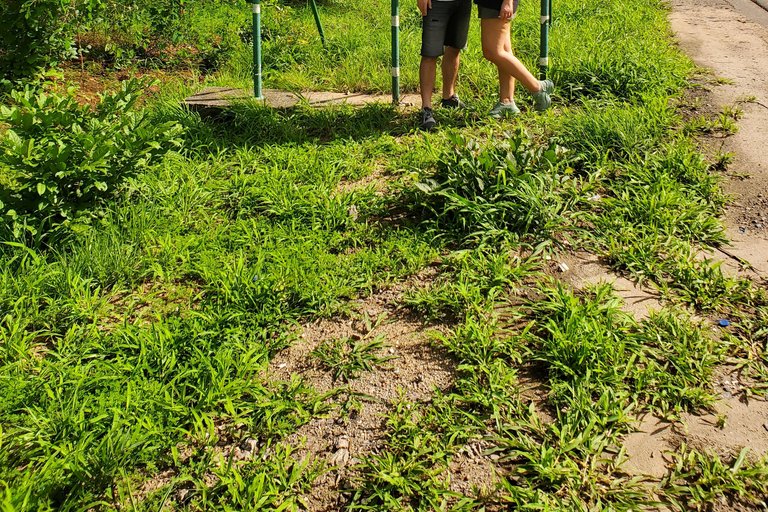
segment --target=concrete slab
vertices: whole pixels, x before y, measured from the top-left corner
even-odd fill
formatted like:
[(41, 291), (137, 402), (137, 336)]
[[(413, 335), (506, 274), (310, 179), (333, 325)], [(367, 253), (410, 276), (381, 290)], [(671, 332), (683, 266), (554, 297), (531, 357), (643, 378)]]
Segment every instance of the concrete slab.
[[(358, 106), (374, 103), (392, 103), (391, 95), (357, 93), (320, 92), (293, 93), (288, 91), (273, 89), (262, 90), (264, 100), (254, 100), (252, 90), (227, 87), (208, 87), (184, 100), (184, 105), (191, 110), (200, 113), (203, 117), (221, 115), (228, 108), (238, 101), (260, 101), (273, 108), (290, 108), (302, 103), (315, 107), (346, 104)], [(400, 106), (413, 106), (421, 99), (416, 95), (401, 95)]]

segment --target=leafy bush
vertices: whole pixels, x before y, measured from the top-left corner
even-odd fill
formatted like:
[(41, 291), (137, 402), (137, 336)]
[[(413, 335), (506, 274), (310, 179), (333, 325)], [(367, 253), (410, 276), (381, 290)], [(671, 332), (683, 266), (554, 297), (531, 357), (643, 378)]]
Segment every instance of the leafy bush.
[(121, 182), (142, 169), (154, 158), (179, 142), (174, 138), (182, 131), (178, 124), (171, 122), (152, 125), (145, 110), (131, 110), (138, 98), (139, 91), (152, 84), (148, 81), (132, 79), (123, 83), (119, 91), (103, 95), (95, 109), (80, 105), (72, 95), (35, 93), (28, 90), (10, 93), (15, 105), (0, 108), (0, 120), (11, 125), (0, 141), (0, 210), (3, 219), (0, 229), (10, 228), (17, 238), (25, 229), (36, 234), (43, 222), (50, 222), (56, 225), (77, 219), (86, 220), (94, 214), (93, 208), (101, 201), (115, 195)]
[(70, 3), (65, 0), (4, 0), (0, 5), (0, 25), (3, 29), (0, 33), (0, 76), (9, 80), (14, 80), (28, 76), (38, 68), (55, 62), (56, 57), (64, 53), (70, 46), (72, 25), (61, 21), (61, 16)]

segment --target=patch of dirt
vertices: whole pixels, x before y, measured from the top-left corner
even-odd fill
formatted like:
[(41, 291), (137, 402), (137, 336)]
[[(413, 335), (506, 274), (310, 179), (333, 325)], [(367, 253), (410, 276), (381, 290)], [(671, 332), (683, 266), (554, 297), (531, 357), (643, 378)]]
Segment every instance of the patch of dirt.
[(575, 287), (582, 289), (589, 285), (595, 285), (601, 283), (610, 283), (618, 296), (624, 300), (624, 311), (633, 315), (637, 321), (649, 318), (651, 311), (657, 311), (663, 308), (659, 294), (653, 290), (612, 272), (608, 264), (599, 256), (583, 251), (560, 257), (558, 265), (565, 264), (561, 269), (561, 279)]
[(647, 475), (659, 480), (665, 475), (671, 459), (665, 452), (675, 449), (679, 444), (677, 437), (673, 430), (673, 424), (650, 414), (646, 414), (638, 420), (637, 431), (626, 436), (623, 444), (630, 459), (624, 468), (637, 474)]
[[(765, 13), (754, 12), (749, 19), (735, 9), (730, 1), (723, 0), (672, 0), (671, 24), (683, 51), (689, 55), (698, 66), (709, 69), (714, 76), (725, 81), (704, 91), (702, 106), (711, 110), (719, 110), (724, 106), (736, 105), (745, 111), (738, 121), (739, 129), (737, 133), (713, 142), (711, 152), (734, 153), (734, 157), (728, 169), (724, 190), (736, 199), (727, 207), (725, 219), (727, 234), (734, 246), (727, 251), (746, 261), (764, 278), (768, 273), (768, 221), (763, 221), (768, 214), (768, 161), (764, 158), (768, 151), (768, 137), (765, 132), (768, 125), (768, 61), (768, 30), (753, 21)], [(737, 273), (741, 270), (738, 263), (729, 258), (723, 266)], [(744, 101), (753, 97), (753, 101)]]
[(638, 430), (625, 438), (624, 446), (630, 459), (625, 468), (638, 474), (647, 475), (658, 479), (664, 476), (673, 459), (665, 452), (677, 450), (682, 443), (699, 451), (713, 453), (723, 459), (737, 456), (744, 447), (751, 449), (749, 459), (754, 461), (768, 454), (768, 402), (761, 398), (744, 400), (730, 392), (734, 390), (734, 375), (724, 374), (715, 384), (716, 391), (722, 391), (720, 398), (714, 405), (714, 410), (702, 415), (687, 413), (680, 414), (680, 421), (670, 422), (649, 413), (639, 419)]
[[(407, 401), (429, 403), (436, 388), (445, 393), (453, 386), (456, 363), (445, 350), (431, 343), (430, 332), (446, 332), (451, 326), (447, 324), (425, 324), (419, 316), (398, 308), (405, 290), (434, 278), (434, 269), (428, 268), (407, 283), (381, 290), (353, 306), (353, 313), (347, 317), (318, 320), (302, 326), (299, 339), (274, 357), (269, 366), (269, 377), (276, 380), (287, 380), (298, 374), (322, 394), (345, 384), (341, 381), (334, 381), (332, 372), (309, 354), (325, 340), (344, 338), (370, 339), (383, 334), (388, 345), (382, 355), (392, 355), (397, 357), (373, 372), (367, 372), (348, 382), (350, 390), (360, 394), (361, 409), (350, 413), (348, 417), (316, 418), (285, 440), (297, 448), (296, 457), (316, 457), (337, 468), (317, 480), (308, 499), (309, 511), (338, 510), (346, 498), (338, 492), (350, 486), (355, 475), (352, 469), (366, 455), (379, 453), (385, 447), (387, 428), (385, 416), (402, 395)], [(482, 455), (482, 447), (467, 446), (465, 451), (455, 456), (449, 467), (451, 490), (472, 495), (472, 488), (490, 489), (495, 481), (490, 458)]]
[(376, 195), (381, 196), (385, 195), (389, 184), (394, 177), (381, 167), (377, 167), (372, 173), (360, 179), (352, 181), (350, 180), (342, 180), (337, 187), (337, 192), (344, 193), (348, 193), (354, 191), (363, 189), (369, 186), (374, 186)]
[[(79, 62), (72, 61), (61, 66), (63, 75), (59, 78), (54, 78), (52, 87), (55, 92), (62, 94), (70, 87), (75, 86), (75, 98), (81, 104), (94, 106), (98, 104), (100, 94), (119, 89), (121, 83), (132, 78), (144, 78), (157, 79), (164, 85), (177, 80), (188, 84), (196, 76), (190, 71), (135, 70), (122, 70), (114, 71), (104, 67), (97, 62), (89, 61), (85, 69), (81, 70)], [(143, 105), (152, 97), (158, 94), (163, 86), (159, 84), (147, 89), (139, 100), (139, 104)], [(203, 81), (205, 76), (199, 75), (196, 79)]]

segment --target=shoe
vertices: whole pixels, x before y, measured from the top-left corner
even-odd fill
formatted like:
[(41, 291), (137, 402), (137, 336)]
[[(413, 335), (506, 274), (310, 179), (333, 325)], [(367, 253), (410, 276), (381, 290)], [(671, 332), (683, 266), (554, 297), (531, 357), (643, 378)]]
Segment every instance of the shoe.
[(548, 110), (551, 105), (551, 98), (550, 96), (554, 89), (554, 83), (550, 80), (539, 81), (541, 90), (532, 94), (534, 101), (534, 110), (539, 112)]
[(440, 103), (441, 107), (445, 108), (458, 109), (462, 109), (466, 107), (466, 106), (459, 98), (457, 94), (453, 94), (450, 98), (446, 99), (442, 99)]
[(420, 129), (426, 131), (432, 131), (437, 125), (436, 121), (435, 121), (432, 109), (428, 107), (424, 107), (421, 112), (421, 120)]
[(503, 117), (510, 116), (514, 116), (520, 114), (520, 111), (513, 100), (509, 103), (503, 103), (500, 101), (496, 103), (489, 113), (489, 117), (496, 119)]

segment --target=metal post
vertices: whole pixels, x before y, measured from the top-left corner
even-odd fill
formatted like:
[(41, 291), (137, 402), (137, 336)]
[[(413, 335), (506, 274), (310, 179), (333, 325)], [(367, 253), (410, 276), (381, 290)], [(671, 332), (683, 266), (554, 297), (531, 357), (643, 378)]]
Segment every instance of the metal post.
[(315, 19), (322, 44), (325, 49), (326, 45), (326, 39), (324, 33), (323, 27), (320, 19), (319, 14), (315, 0), (310, 0), (311, 8)]
[(253, 62), (254, 84), (254, 97), (257, 99), (263, 99), (262, 90), (262, 66), (261, 43), (260, 3), (260, 0), (253, 0)]
[(549, 65), (549, 59), (548, 55), (549, 51), (549, 30), (551, 18), (551, 0), (541, 0), (541, 21), (540, 44), (540, 58), (539, 63), (540, 73), (540, 79), (546, 79)]
[(392, 96), (394, 104), (398, 104), (400, 100), (399, 79), (399, 72), (400, 68), (399, 63), (399, 0), (391, 0), (391, 26), (392, 54), (391, 63), (392, 85)]

